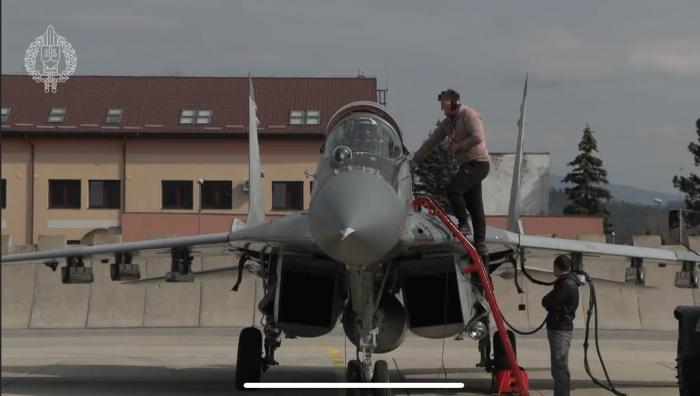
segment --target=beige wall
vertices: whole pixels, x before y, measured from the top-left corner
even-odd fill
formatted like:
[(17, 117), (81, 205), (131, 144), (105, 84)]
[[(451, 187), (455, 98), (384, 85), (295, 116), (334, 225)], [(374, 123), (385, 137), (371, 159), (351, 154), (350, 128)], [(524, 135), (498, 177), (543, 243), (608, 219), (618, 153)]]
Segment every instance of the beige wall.
[[(118, 225), (120, 209), (89, 209), (89, 180), (119, 180), (122, 154), (122, 141), (101, 139), (66, 140), (56, 139), (35, 139), (35, 169), (34, 234), (35, 242), (38, 235), (65, 235), (67, 240), (79, 240), (90, 230)], [(49, 209), (49, 183), (50, 179), (81, 179), (81, 209)]]
[[(227, 213), (246, 214), (248, 206), (248, 195), (242, 190), (242, 185), (248, 178), (248, 152), (247, 141), (241, 140), (218, 141), (156, 140), (130, 141), (127, 146), (126, 191), (126, 212), (135, 212), (193, 213), (198, 211), (200, 197), (197, 179), (212, 180), (231, 180), (233, 187), (233, 210), (202, 210), (206, 213)], [(265, 140), (261, 141), (261, 160), (264, 173), (263, 184), (266, 211), (272, 211), (271, 181), (301, 181), (305, 182), (304, 195), (304, 204), (306, 208), (310, 199), (310, 185), (304, 174), (305, 170), (315, 171), (320, 139), (301, 141), (286, 140), (281, 141)], [(161, 180), (193, 180), (193, 210), (161, 210)]]
[[(203, 213), (247, 214), (248, 197), (241, 186), (248, 177), (248, 142), (244, 139), (162, 139), (127, 140), (126, 145), (126, 212), (167, 213), (196, 213), (199, 206), (199, 186), (196, 180), (231, 180), (233, 188), (233, 210), (203, 210)], [(89, 209), (88, 180), (120, 180), (124, 140), (118, 139), (32, 139), (35, 147), (34, 243), (39, 235), (65, 235), (68, 240), (80, 239), (91, 230), (119, 224), (120, 209)], [(308, 207), (310, 199), (310, 180), (305, 177), (304, 170), (315, 171), (321, 137), (300, 139), (274, 139), (266, 138), (261, 140), (261, 159), (264, 172), (263, 185), (267, 212), (283, 215), (289, 211), (272, 211), (272, 181), (304, 181), (304, 206)], [(6, 224), (1, 233), (11, 235), (13, 245), (31, 243), (27, 240), (28, 198), (27, 176), (30, 160), (30, 145), (22, 139), (4, 138), (2, 142), (2, 177), (7, 180), (7, 209), (1, 212)], [(81, 209), (48, 209), (48, 183), (49, 179), (81, 179)], [(193, 180), (193, 210), (161, 210), (161, 184), (162, 180)]]
[(30, 178), (30, 147), (28, 143), (20, 139), (2, 139), (1, 148), (2, 161), (1, 172), (2, 178), (6, 180), (6, 208), (1, 210), (0, 215), (2, 222), (2, 235), (11, 235), (11, 244), (16, 245), (28, 243), (28, 210), (29, 202), (28, 198)]

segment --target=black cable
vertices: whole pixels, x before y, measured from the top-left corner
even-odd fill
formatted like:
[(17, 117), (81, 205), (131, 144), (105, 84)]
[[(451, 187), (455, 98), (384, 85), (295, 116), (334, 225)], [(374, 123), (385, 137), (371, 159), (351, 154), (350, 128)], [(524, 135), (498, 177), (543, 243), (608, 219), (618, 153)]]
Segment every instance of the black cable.
[[(533, 330), (529, 331), (525, 331), (518, 329), (514, 326), (506, 319), (505, 315), (503, 315), (504, 321), (511, 330), (518, 334), (523, 335), (531, 335), (536, 333), (543, 328), (546, 323), (546, 316), (543, 321), (538, 327)], [(540, 281), (533, 278), (529, 275), (525, 269), (524, 262), (524, 255), (521, 255), (521, 263), (523, 274), (532, 282), (541, 285), (553, 285), (555, 282), (549, 283)], [(516, 286), (520, 295), (523, 291), (517, 281), (518, 274), (517, 263), (515, 259), (511, 256), (511, 262), (514, 268), (514, 278)]]
[[(527, 272), (525, 265), (525, 261), (526, 261), (524, 252), (521, 252), (519, 256), (520, 256), (521, 260), (520, 261), (521, 266), (521, 270), (526, 277), (533, 283), (538, 285), (547, 286), (551, 286), (555, 284), (556, 280), (549, 282), (541, 281), (534, 278)], [(515, 258), (511, 256), (511, 262), (514, 262)], [(516, 271), (516, 277), (517, 275), (517, 269)]]
[[(600, 350), (598, 334), (598, 320), (597, 299), (595, 293), (595, 288), (591, 277), (585, 272), (581, 270), (576, 272), (585, 276), (585, 277), (590, 289), (589, 304), (586, 321), (586, 329), (584, 343), (584, 368), (591, 379), (595, 384), (608, 391), (618, 396), (627, 396), (615, 388), (611, 381)], [(591, 372), (588, 360), (588, 344), (590, 325), (590, 320), (593, 313), (595, 329), (594, 337), (596, 345), (596, 349), (608, 386), (605, 385), (595, 378)]]
[(511, 330), (518, 334), (523, 335), (530, 335), (534, 334), (543, 328), (546, 323), (546, 317), (543, 321), (537, 328), (531, 331), (526, 331), (520, 330), (516, 328), (508, 322), (504, 315), (503, 317), (505, 322)]
[[(594, 284), (590, 275), (581, 270), (575, 272), (585, 277), (590, 289), (589, 304), (586, 321), (586, 328), (584, 342), (584, 367), (587, 373), (593, 382), (600, 387), (618, 396), (627, 396), (626, 394), (619, 391), (615, 388), (609, 376), (600, 350), (598, 334), (598, 318), (597, 301)], [(607, 386), (593, 376), (588, 360), (588, 343), (590, 331), (590, 321), (592, 316), (594, 316), (594, 338), (596, 345), (596, 350), (605, 376), (608, 384)], [(532, 282), (536, 284), (549, 286), (553, 285), (556, 281), (552, 282), (546, 282), (540, 281), (534, 278), (528, 273), (524, 264), (524, 255), (521, 255), (521, 269), (524, 275)], [(504, 315), (504, 320), (509, 327), (515, 332), (522, 335), (534, 334), (542, 328), (546, 322), (546, 318), (538, 328), (530, 332), (524, 332), (520, 331), (514, 327), (506, 320)]]

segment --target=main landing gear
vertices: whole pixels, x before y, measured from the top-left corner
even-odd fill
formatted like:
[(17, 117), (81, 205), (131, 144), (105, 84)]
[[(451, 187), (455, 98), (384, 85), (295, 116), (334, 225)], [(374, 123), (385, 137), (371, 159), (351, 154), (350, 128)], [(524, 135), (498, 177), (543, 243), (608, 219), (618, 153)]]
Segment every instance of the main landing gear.
[(235, 376), (235, 382), (237, 389), (244, 390), (244, 384), (248, 382), (260, 382), (262, 373), (266, 372), (269, 367), (279, 365), (274, 356), (275, 350), (281, 345), (280, 338), (281, 330), (271, 323), (267, 323), (264, 328), (264, 345), (263, 342), (263, 332), (255, 327), (244, 328), (241, 332), (239, 338), (236, 369)]
[(244, 390), (244, 384), (248, 382), (260, 382), (262, 371), (262, 332), (258, 329), (254, 327), (249, 327), (242, 330), (239, 337), (237, 359), (235, 375), (235, 380), (236, 388), (240, 390)]

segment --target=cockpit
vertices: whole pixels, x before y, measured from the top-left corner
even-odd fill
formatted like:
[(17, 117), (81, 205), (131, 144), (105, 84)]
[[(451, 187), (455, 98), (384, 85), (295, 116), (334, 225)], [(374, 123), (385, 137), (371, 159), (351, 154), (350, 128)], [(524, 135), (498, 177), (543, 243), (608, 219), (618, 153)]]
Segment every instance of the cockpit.
[(339, 163), (345, 162), (353, 156), (365, 157), (376, 160), (380, 159), (386, 161), (397, 162), (402, 159), (403, 151), (401, 140), (398, 134), (390, 124), (379, 116), (371, 113), (360, 112), (349, 115), (335, 125), (328, 135), (324, 147), (324, 153), (325, 157), (331, 157)]

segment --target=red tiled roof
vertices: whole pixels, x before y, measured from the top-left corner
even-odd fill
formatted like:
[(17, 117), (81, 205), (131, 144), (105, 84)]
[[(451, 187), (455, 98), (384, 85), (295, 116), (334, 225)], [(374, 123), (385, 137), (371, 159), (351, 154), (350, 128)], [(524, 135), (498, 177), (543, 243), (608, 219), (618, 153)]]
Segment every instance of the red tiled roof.
[[(129, 133), (172, 132), (245, 133), (248, 123), (248, 77), (122, 76), (73, 76), (65, 83), (59, 85), (56, 93), (45, 93), (43, 85), (35, 82), (27, 75), (1, 75), (1, 106), (11, 108), (7, 122), (2, 125), (2, 132), (41, 132), (47, 134), (73, 132)], [(253, 80), (261, 134), (273, 133), (278, 134), (322, 134), (324, 126), (335, 111), (347, 103), (359, 100), (376, 101), (376, 79), (363, 77), (335, 78), (260, 77)], [(179, 120), (182, 109), (213, 109), (212, 123), (205, 125), (180, 125)], [(320, 125), (289, 125), (290, 110), (321, 110), (321, 121)], [(51, 107), (66, 107), (63, 123), (48, 123), (48, 116)], [(123, 108), (120, 124), (105, 124), (108, 108)]]

